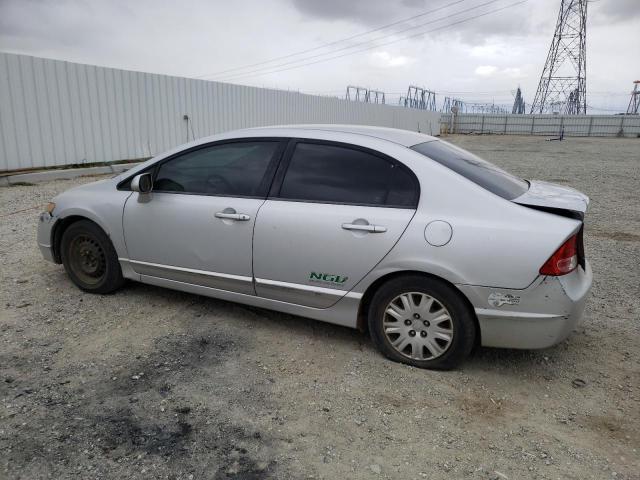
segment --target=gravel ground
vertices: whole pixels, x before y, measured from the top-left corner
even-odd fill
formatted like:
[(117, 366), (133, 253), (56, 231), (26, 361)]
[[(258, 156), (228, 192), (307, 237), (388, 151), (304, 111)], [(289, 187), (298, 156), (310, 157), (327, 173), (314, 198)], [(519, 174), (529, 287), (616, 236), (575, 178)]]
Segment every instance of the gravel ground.
[(564, 344), (542, 351), (479, 349), (461, 369), (448, 373), (424, 371), (389, 362), (376, 352), (368, 338), (359, 332), (297, 317), (132, 283), (111, 297), (83, 294), (71, 284), (61, 267), (43, 261), (34, 242), (38, 209), (57, 193), (93, 178), (0, 188), (0, 252), (2, 288), (0, 302), (0, 478), (245, 478), (559, 479), (640, 479), (640, 139), (571, 139), (550, 143), (539, 137), (461, 136), (447, 138), (523, 176), (569, 184), (587, 193), (592, 201), (586, 232), (586, 248), (596, 276), (584, 323)]

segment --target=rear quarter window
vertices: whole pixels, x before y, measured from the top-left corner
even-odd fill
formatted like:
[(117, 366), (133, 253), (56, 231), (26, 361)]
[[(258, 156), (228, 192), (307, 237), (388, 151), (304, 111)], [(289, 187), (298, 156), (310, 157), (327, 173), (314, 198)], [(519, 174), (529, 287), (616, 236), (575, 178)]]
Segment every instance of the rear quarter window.
[(529, 186), (526, 181), (465, 150), (440, 140), (436, 140), (414, 145), (411, 149), (426, 156), (450, 169), (487, 190), (507, 200), (511, 200), (520, 196), (528, 190)]

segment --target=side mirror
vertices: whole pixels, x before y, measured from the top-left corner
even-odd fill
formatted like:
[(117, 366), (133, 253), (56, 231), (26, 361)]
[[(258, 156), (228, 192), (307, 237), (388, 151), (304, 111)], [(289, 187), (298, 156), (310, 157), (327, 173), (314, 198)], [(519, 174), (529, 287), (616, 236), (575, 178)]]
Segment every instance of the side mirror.
[(141, 193), (147, 193), (151, 192), (153, 186), (152, 177), (151, 173), (144, 173), (134, 177), (131, 182), (131, 190)]

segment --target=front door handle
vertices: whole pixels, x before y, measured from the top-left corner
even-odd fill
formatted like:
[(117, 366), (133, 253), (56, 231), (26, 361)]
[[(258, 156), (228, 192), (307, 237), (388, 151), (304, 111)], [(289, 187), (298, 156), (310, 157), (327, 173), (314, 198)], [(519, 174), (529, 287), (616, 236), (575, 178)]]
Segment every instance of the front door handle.
[(371, 233), (383, 233), (387, 231), (387, 228), (383, 226), (367, 224), (343, 223), (342, 228), (346, 230), (365, 231)]
[(249, 215), (240, 213), (232, 213), (218, 212), (214, 214), (216, 218), (225, 219), (229, 219), (239, 221), (246, 221), (250, 220), (251, 217)]

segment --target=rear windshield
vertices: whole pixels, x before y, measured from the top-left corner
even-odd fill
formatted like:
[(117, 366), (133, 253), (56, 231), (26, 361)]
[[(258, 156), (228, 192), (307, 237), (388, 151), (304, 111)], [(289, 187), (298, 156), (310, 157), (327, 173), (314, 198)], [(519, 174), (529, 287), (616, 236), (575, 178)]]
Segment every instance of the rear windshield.
[(410, 148), (447, 167), (491, 192), (506, 199), (511, 200), (520, 196), (528, 190), (528, 183), (467, 151), (441, 140), (437, 140), (415, 145)]

